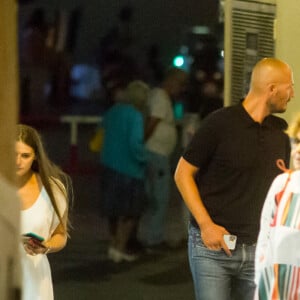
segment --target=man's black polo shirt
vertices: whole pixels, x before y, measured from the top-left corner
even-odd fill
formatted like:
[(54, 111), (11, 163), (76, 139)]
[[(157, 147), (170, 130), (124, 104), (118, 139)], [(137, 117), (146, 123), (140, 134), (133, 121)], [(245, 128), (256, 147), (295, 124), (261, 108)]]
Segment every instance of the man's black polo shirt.
[[(248, 114), (242, 105), (238, 104), (234, 106), (223, 108), (209, 115), (202, 123), (183, 156), (188, 162), (199, 168), (196, 180), (203, 202), (213, 220), (217, 224), (225, 227), (230, 233), (238, 236), (238, 241), (244, 243), (255, 243), (258, 235), (261, 210), (269, 187), (273, 179), (281, 172), (276, 165), (276, 160), (283, 159), (288, 167), (290, 154), (290, 144), (288, 136), (283, 132), (288, 124), (282, 119), (271, 115), (265, 118), (262, 124), (255, 122)], [(192, 217), (192, 225), (197, 226), (195, 221)]]

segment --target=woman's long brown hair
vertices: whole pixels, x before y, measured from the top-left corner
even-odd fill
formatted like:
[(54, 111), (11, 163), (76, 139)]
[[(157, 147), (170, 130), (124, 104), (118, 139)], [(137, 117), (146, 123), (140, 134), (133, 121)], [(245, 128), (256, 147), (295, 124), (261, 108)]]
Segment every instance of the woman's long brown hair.
[(27, 125), (21, 124), (17, 124), (17, 130), (16, 141), (20, 141), (29, 146), (34, 150), (35, 154), (35, 159), (32, 165), (32, 170), (38, 173), (41, 179), (43, 185), (47, 192), (49, 196), (54, 209), (61, 223), (65, 229), (67, 234), (70, 225), (69, 218), (67, 218), (67, 228), (65, 228), (63, 220), (58, 208), (58, 207), (53, 191), (53, 185), (56, 185), (59, 190), (65, 195), (67, 203), (67, 214), (69, 209), (70, 201), (73, 197), (73, 193), (72, 184), (70, 177), (65, 173), (55, 164), (50, 160), (47, 154), (43, 145), (41, 137), (37, 131), (32, 127)]

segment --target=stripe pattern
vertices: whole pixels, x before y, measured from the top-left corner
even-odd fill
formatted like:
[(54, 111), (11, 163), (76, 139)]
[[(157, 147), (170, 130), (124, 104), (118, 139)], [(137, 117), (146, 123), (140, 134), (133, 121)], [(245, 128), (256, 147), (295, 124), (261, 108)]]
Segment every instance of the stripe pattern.
[[(265, 228), (261, 228), (260, 234), (266, 237), (262, 243), (259, 236), (257, 247), (263, 247), (259, 244), (264, 244), (264, 251), (259, 250), (260, 252), (259, 264), (263, 265), (260, 271), (255, 298), (261, 300), (300, 300), (300, 208), (300, 177), (296, 176), (299, 181), (293, 182), (293, 176), (288, 176), (287, 180), (284, 185), (272, 195), (272, 199), (273, 204), (268, 212), (270, 222), (267, 230), (267, 234), (262, 232)], [(272, 186), (273, 191), (277, 189)], [(262, 212), (266, 215), (266, 211)]]

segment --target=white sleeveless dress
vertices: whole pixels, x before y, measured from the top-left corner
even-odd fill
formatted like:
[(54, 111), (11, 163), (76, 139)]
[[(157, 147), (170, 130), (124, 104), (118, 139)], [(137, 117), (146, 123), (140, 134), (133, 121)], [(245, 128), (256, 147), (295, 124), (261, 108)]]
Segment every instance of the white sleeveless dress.
[[(50, 265), (47, 256), (43, 254), (39, 254), (35, 256), (29, 255), (26, 253), (22, 245), (21, 246), (22, 281), (23, 279), (22, 292), (22, 300), (54, 300)], [(21, 234), (25, 234), (31, 232), (43, 237), (46, 242), (49, 239), (59, 223), (59, 220), (55, 212), (49, 197), (44, 187), (42, 187), (41, 192), (37, 199), (32, 206), (27, 209), (21, 211)], [(66, 199), (56, 186), (54, 192), (60, 214), (63, 215), (66, 209)]]

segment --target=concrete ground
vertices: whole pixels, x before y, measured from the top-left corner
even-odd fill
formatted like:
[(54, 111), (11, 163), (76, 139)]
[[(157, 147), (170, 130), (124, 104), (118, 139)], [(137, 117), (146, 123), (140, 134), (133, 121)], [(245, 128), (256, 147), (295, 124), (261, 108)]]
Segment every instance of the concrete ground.
[[(186, 244), (183, 244), (174, 249), (169, 249), (162, 253), (153, 255), (145, 254), (137, 262), (116, 264), (106, 259), (107, 240), (108, 236), (106, 222), (98, 216), (98, 212), (95, 206), (80, 208), (81, 204), (75, 204), (73, 218), (73, 231), (67, 247), (59, 253), (49, 256), (52, 267), (55, 295), (57, 300), (72, 299), (77, 300), (91, 299), (124, 300), (169, 300), (186, 300), (193, 299), (193, 288), (187, 260)], [(167, 232), (173, 229), (176, 230), (176, 225), (170, 223), (175, 222), (180, 211), (180, 206), (171, 207), (168, 216)], [(92, 192), (87, 183), (93, 180), (89, 177), (88, 181), (86, 177), (82, 183), (86, 194)], [(92, 199), (80, 198), (75, 201), (88, 201)], [(167, 237), (172, 241), (171, 234), (167, 233)]]
[[(73, 180), (75, 196), (71, 214), (73, 227), (70, 239), (65, 249), (58, 253), (49, 255), (53, 278), (55, 299), (60, 300), (70, 299), (75, 300), (95, 299), (118, 300), (194, 300), (193, 286), (187, 260), (186, 243), (181, 243), (174, 249), (169, 249), (158, 255), (143, 255), (137, 262), (116, 264), (106, 260), (106, 253), (108, 234), (106, 221), (99, 216), (99, 204), (100, 198), (98, 181), (101, 175), (97, 171), (97, 155), (89, 152), (87, 147), (88, 141), (93, 133), (94, 125), (79, 125), (78, 147), (77, 151), (78, 157), (76, 168), (70, 169), (70, 130), (67, 124), (42, 124), (34, 126), (39, 129), (43, 137), (50, 156), (54, 161), (68, 170)], [(174, 186), (166, 221), (166, 240), (175, 245), (186, 238), (185, 212), (182, 206), (182, 202)]]

